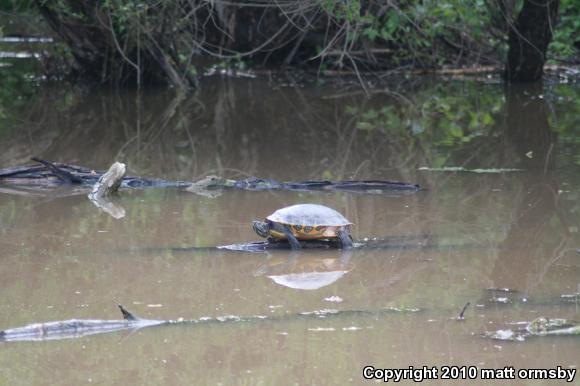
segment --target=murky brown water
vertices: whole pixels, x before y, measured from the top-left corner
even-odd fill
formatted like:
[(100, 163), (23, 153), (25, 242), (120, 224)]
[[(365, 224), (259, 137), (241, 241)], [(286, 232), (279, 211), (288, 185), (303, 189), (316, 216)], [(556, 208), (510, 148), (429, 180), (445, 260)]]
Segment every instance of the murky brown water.
[[(412, 366), (470, 365), (487, 368), (578, 368), (580, 352), (579, 338), (537, 338), (515, 343), (482, 339), (481, 333), (513, 327), (507, 323), (529, 321), (541, 316), (580, 319), (580, 306), (560, 301), (560, 295), (578, 293), (580, 284), (579, 187), (579, 87), (565, 84), (505, 90), (498, 83), (408, 80), (365, 99), (357, 87), (338, 88), (330, 85), (283, 87), (276, 81), (208, 78), (197, 95), (182, 99), (167, 91), (97, 92), (60, 86), (20, 91), (23, 99), (4, 97), (0, 130), (0, 168), (24, 163), (32, 156), (104, 169), (115, 160), (127, 162), (131, 174), (191, 181), (211, 173), (240, 179), (249, 175), (282, 180), (333, 179), (393, 179), (420, 183), (425, 189), (418, 193), (399, 197), (342, 193), (228, 192), (213, 198), (175, 190), (124, 191), (119, 202), (127, 214), (119, 221), (98, 210), (84, 195), (73, 195), (65, 188), (37, 194), (0, 185), (0, 330), (35, 322), (76, 318), (120, 319), (115, 303), (121, 303), (139, 316), (154, 319), (196, 319), (206, 316), (290, 315), (323, 309), (374, 310), (388, 307), (421, 308), (421, 312), (271, 321), (216, 325), (163, 327), (59, 341), (0, 344), (1, 383), (10, 384), (300, 384), (363, 384), (362, 367), (401, 368)], [(246, 253), (222, 251), (171, 251), (177, 247), (206, 247), (258, 239), (249, 225), (280, 207), (301, 202), (323, 203), (340, 211), (355, 223), (354, 238), (398, 238), (389, 249), (351, 251)], [(453, 166), (469, 169), (516, 168), (523, 171), (498, 173), (450, 172), (419, 170)], [(519, 291), (511, 304), (492, 303), (489, 288), (508, 288)], [(472, 302), (463, 322), (453, 320), (467, 301)], [(416, 242), (427, 235), (430, 241), (423, 247)]]

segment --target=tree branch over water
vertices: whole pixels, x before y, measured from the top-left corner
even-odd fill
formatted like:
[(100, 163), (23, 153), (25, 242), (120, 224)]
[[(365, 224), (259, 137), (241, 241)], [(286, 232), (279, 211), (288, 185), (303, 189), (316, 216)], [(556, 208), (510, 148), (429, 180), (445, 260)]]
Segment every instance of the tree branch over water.
[[(277, 68), (284, 66), (304, 67), (319, 71), (336, 70), (352, 75), (404, 68), (429, 71), (450, 67), (499, 66), (507, 54), (508, 32), (510, 49), (508, 71), (511, 81), (531, 79), (540, 75), (546, 56), (547, 47), (554, 30), (559, 0), (545, 0), (536, 5), (527, 0), (516, 22), (511, 21), (514, 10), (502, 1), (485, 1), (486, 7), (474, 7), (472, 2), (443, 1), (426, 4), (400, 1), (356, 0), (336, 2), (313, 0), (261, 1), (232, 1), (174, 0), (152, 3), (94, 0), (61, 0), (53, 2), (35, 0), (35, 4), (50, 26), (66, 45), (74, 61), (74, 69), (77, 74), (96, 81), (129, 84), (165, 83), (181, 89), (196, 87), (203, 67), (209, 65), (243, 67), (250, 65)], [(574, 12), (574, 6), (567, 5), (565, 12)]]

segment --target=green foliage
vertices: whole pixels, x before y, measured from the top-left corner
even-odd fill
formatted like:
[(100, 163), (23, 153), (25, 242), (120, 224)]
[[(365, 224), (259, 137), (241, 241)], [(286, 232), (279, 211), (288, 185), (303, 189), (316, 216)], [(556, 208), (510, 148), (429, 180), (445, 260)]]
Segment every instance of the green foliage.
[(551, 55), (561, 58), (568, 58), (579, 55), (579, 49), (575, 47), (580, 47), (580, 3), (576, 0), (560, 0), (560, 15), (559, 22), (554, 31), (553, 41), (550, 46)]
[[(357, 70), (379, 70), (402, 66), (430, 68), (449, 66), (488, 64), (500, 65), (507, 51), (507, 28), (516, 16), (522, 0), (423, 0), (419, 1), (397, 0), (390, 1), (364, 0), (273, 2), (269, 7), (249, 7), (241, 13), (244, 2), (226, 2), (218, 7), (211, 2), (190, 1), (183, 4), (175, 0), (144, 2), (121, 0), (45, 0), (40, 3), (55, 14), (59, 25), (74, 27), (59, 36), (75, 36), (68, 44), (72, 46), (83, 41), (91, 41), (98, 51), (87, 56), (105, 59), (84, 65), (99, 68), (91, 72), (100, 75), (107, 71), (113, 73), (109, 78), (130, 78), (129, 72), (140, 73), (133, 77), (175, 78), (175, 74), (191, 80), (201, 73), (194, 66), (195, 56), (212, 57), (218, 61), (233, 61), (239, 67), (260, 56), (255, 62), (265, 63), (271, 58), (273, 62), (300, 60), (307, 64), (315, 63), (311, 58), (323, 58), (318, 63), (321, 70), (344, 67), (346, 63)], [(568, 59), (577, 56), (580, 31), (580, 3), (576, 0), (560, 0), (560, 22), (555, 31), (551, 52), (557, 59)], [(258, 34), (271, 35), (260, 40), (251, 26), (229, 27), (249, 22), (242, 16), (245, 12), (254, 14), (271, 31)], [(31, 0), (0, 0), (0, 8), (21, 10), (30, 8)], [(286, 15), (287, 31), (282, 31), (279, 22), (280, 10)], [(288, 57), (287, 48), (297, 43), (303, 43)], [(86, 51), (81, 47), (75, 47), (82, 55)]]
[[(501, 55), (506, 51), (505, 43), (496, 38), (499, 32), (494, 30), (492, 20), (494, 16), (486, 5), (486, 0), (477, 0), (465, 1), (457, 0), (427, 1), (416, 2), (396, 1), (386, 5), (382, 2), (374, 1), (365, 2), (364, 10), (359, 1), (345, 2), (324, 2), (323, 8), (338, 24), (345, 23), (352, 27), (347, 31), (347, 40), (353, 41), (353, 31), (361, 45), (365, 40), (375, 47), (388, 47), (393, 48), (390, 60), (396, 64), (412, 62), (426, 66), (433, 66), (456, 62), (460, 58), (468, 57), (472, 55), (480, 57), (482, 51), (494, 51)], [(483, 59), (497, 60), (496, 56)]]
[(361, 22), (362, 20), (360, 13), (361, 5), (360, 0), (343, 1), (323, 0), (321, 5), (324, 11), (332, 15), (337, 19), (346, 21), (349, 23), (353, 24)]
[[(347, 25), (345, 32), (347, 41), (351, 42), (356, 41), (360, 46), (387, 47), (392, 49), (389, 59), (395, 65), (410, 63), (427, 67), (433, 67), (447, 64), (456, 65), (462, 60), (470, 64), (476, 62), (501, 63), (507, 52), (506, 33), (510, 22), (506, 18), (516, 18), (522, 2), (505, 3), (486, 0), (447, 0), (439, 1), (425, 0), (416, 2), (396, 1), (387, 3), (376, 1), (360, 2), (360, 0), (342, 2), (324, 1), (322, 7), (338, 25)], [(574, 47), (574, 43), (578, 44), (580, 33), (580, 3), (575, 0), (562, 0), (560, 7), (560, 22), (555, 31), (554, 41), (551, 48), (553, 54), (562, 58), (571, 58), (579, 51)], [(337, 38), (336, 49), (341, 47), (342, 42)]]
[(17, 11), (21, 12), (32, 8), (33, 4), (32, 5), (32, 0), (0, 0), (0, 11), (12, 12)]

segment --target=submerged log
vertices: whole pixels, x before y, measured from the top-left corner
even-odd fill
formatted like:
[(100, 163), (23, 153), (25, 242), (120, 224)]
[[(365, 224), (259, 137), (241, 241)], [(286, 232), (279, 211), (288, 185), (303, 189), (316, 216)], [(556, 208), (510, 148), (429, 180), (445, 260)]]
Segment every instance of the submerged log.
[[(384, 315), (417, 313), (425, 310), (418, 308), (406, 308), (390, 307), (371, 310), (352, 310), (324, 309), (277, 316), (269, 315), (237, 316), (233, 315), (192, 319), (161, 320), (149, 319), (141, 319), (119, 305), (124, 319), (112, 320), (88, 319), (73, 319), (41, 323), (36, 323), (0, 331), (0, 342), (23, 342), (74, 339), (92, 335), (128, 330), (134, 331), (150, 327), (163, 326), (186, 326), (212, 324), (248, 323), (267, 322), (277, 322), (348, 317), (368, 317), (377, 318)], [(532, 321), (524, 328), (513, 330), (501, 330), (481, 334), (485, 337), (493, 339), (522, 341), (531, 336), (580, 336), (580, 322), (563, 319), (550, 319), (542, 317)]]
[[(380, 180), (347, 180), (341, 181), (319, 180), (312, 180), (293, 182), (259, 178), (253, 177), (241, 180), (234, 180), (213, 176), (209, 176), (196, 182), (176, 181), (130, 176), (123, 176), (120, 187), (125, 188), (145, 188), (149, 187), (174, 188), (184, 188), (188, 191), (198, 194), (214, 196), (226, 190), (240, 190), (255, 191), (268, 190), (348, 192), (359, 193), (397, 195), (414, 193), (420, 190), (420, 185), (394, 181)], [(43, 160), (34, 159), (43, 164), (0, 169), (0, 185), (9, 185), (26, 186), (30, 189), (35, 186), (40, 186), (44, 189), (48, 186), (57, 186), (74, 184), (87, 187), (92, 186), (105, 174), (85, 167), (51, 162)]]
[[(438, 243), (435, 237), (430, 235), (419, 235), (415, 236), (395, 236), (378, 239), (355, 241), (351, 250), (355, 251), (360, 250), (387, 249), (424, 248), (437, 247), (443, 247), (448, 248), (453, 246), (447, 245), (443, 246)], [(276, 250), (291, 250), (291, 246), (289, 242), (284, 239), (279, 241), (258, 241), (226, 245), (215, 247), (218, 249), (223, 250), (245, 252), (262, 252)], [(327, 249), (335, 249), (339, 248), (339, 242), (334, 240), (319, 239), (321, 240), (298, 240), (302, 249), (312, 250)], [(192, 251), (192, 248), (175, 248), (171, 251)]]
[(0, 331), (0, 341), (8, 342), (19, 341), (41, 341), (69, 339), (92, 335), (131, 329), (138, 329), (162, 324), (166, 321), (141, 319), (136, 317), (128, 312), (123, 306), (118, 305), (123, 315), (123, 319), (117, 320), (81, 319), (72, 319), (68, 320), (43, 323), (37, 323), (11, 329)]
[(91, 335), (127, 330), (136, 330), (148, 327), (158, 326), (215, 324), (275, 321), (290, 321), (300, 319), (324, 319), (330, 317), (368, 316), (375, 317), (385, 314), (418, 312), (423, 310), (416, 308), (385, 308), (374, 310), (332, 310), (326, 309), (279, 316), (259, 315), (245, 317), (232, 315), (213, 317), (205, 317), (198, 319), (157, 320), (147, 319), (142, 319), (125, 309), (122, 305), (118, 305), (123, 315), (123, 319), (115, 320), (83, 319), (75, 319), (31, 324), (24, 326), (0, 331), (0, 342), (37, 341), (60, 340), (78, 338)]

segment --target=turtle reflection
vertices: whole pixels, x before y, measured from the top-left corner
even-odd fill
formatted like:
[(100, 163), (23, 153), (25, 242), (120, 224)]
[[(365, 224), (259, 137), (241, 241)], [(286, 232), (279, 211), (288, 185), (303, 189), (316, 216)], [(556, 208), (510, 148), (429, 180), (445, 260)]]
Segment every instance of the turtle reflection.
[(314, 255), (309, 255), (299, 254), (274, 256), (269, 259), (258, 267), (255, 272), (255, 276), (266, 276), (279, 285), (295, 289), (306, 290), (316, 290), (334, 283), (355, 267), (351, 260), (352, 251), (346, 251), (339, 254), (330, 251), (326, 253), (319, 252)]

